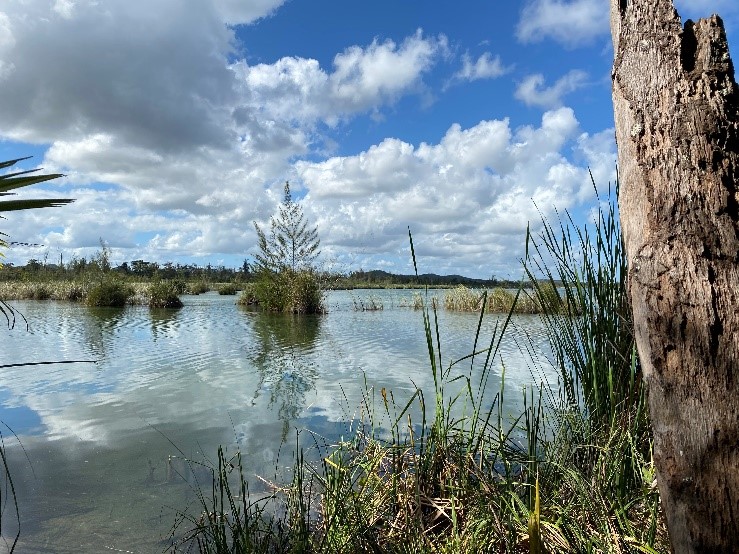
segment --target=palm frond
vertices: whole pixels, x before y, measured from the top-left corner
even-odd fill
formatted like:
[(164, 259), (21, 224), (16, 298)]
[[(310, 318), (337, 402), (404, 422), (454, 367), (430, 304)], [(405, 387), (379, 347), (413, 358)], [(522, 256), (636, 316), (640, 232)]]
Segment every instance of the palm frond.
[[(65, 176), (59, 173), (30, 175), (41, 170), (39, 169), (33, 169), (0, 175), (0, 196), (5, 196), (15, 194), (6, 192), (8, 191), (58, 178)], [(0, 212), (63, 206), (74, 201), (73, 199), (57, 198), (50, 199), (14, 200), (8, 200), (0, 201)], [(0, 162), (0, 169), (11, 167), (17, 163), (30, 158), (28, 157)]]

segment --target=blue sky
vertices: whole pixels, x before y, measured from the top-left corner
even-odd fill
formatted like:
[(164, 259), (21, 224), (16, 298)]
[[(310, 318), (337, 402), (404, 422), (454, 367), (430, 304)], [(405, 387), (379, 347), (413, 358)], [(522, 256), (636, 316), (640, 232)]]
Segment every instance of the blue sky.
[[(583, 223), (597, 201), (588, 176), (588, 167), (603, 191), (616, 172), (609, 82), (612, 59), (607, 0), (531, 0), (501, 3), (466, 0), (356, 3), (325, 0), (3, 0), (0, 13), (0, 159), (34, 155), (25, 165), (68, 175), (56, 183), (25, 189), (23, 197), (70, 196), (78, 200), (65, 208), (8, 214), (2, 226), (13, 241), (45, 245), (41, 247), (15, 246), (5, 254), (8, 262), (92, 255), (102, 238), (112, 249), (114, 263), (137, 259), (237, 266), (256, 251), (254, 220), (266, 225), (280, 199), (283, 182), (288, 179), (322, 238), (322, 266), (337, 271), (379, 268), (402, 273), (411, 272), (406, 228), (413, 230), (421, 271), (518, 277), (527, 223), (537, 230), (541, 217), (568, 210)], [(684, 19), (720, 13), (726, 22), (731, 48), (739, 31), (739, 7), (734, 0), (681, 0), (675, 4)]]

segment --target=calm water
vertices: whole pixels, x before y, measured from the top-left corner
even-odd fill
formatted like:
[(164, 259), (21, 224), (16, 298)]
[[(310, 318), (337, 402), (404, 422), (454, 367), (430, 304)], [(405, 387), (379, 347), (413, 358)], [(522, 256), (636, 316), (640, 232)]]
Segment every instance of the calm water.
[[(123, 309), (94, 309), (71, 303), (41, 302), (12, 302), (28, 319), (30, 332), (22, 324), (4, 332), (0, 364), (71, 360), (97, 360), (93, 363), (42, 365), (0, 369), (0, 421), (10, 469), (16, 488), (21, 518), (20, 552), (157, 552), (166, 549), (177, 512), (188, 507), (197, 514), (196, 483), (207, 483), (206, 472), (189, 470), (182, 460), (213, 461), (220, 444), (230, 452), (242, 451), (249, 473), (277, 479), (292, 464), (297, 430), (308, 429), (329, 442), (351, 433), (351, 422), (361, 415), (362, 400), (369, 387), (390, 389), (399, 403), (404, 404), (417, 386), (424, 390), (429, 403), (434, 394), (421, 313), (401, 306), (412, 297), (409, 291), (340, 291), (327, 294), (328, 315), (318, 317), (269, 316), (237, 308), (234, 297), (209, 294), (182, 298), (186, 307), (175, 311), (130, 307)], [(485, 403), (490, 404), (500, 385), (501, 363), (505, 363), (508, 412), (520, 409), (522, 387), (541, 380), (547, 344), (537, 316), (519, 316), (502, 344), (501, 359), (496, 360)], [(472, 352), (477, 315), (439, 312), (443, 364)], [(355, 312), (353, 300), (366, 301), (372, 295), (384, 305), (383, 311)], [(6, 505), (2, 521), (2, 536), (12, 538), (14, 512)], [(486, 316), (481, 337), (487, 344), (498, 317)], [(464, 362), (452, 374), (470, 372), (469, 362)], [(261, 482), (254, 480), (257, 493)]]

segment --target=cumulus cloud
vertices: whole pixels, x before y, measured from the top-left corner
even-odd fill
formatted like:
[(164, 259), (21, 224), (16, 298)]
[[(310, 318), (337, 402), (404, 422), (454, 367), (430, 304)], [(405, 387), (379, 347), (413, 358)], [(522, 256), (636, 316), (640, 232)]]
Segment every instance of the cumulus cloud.
[(333, 72), (327, 72), (313, 59), (286, 57), (273, 63), (250, 66), (243, 61), (235, 64), (233, 68), (242, 87), (242, 96), (246, 101), (241, 109), (246, 113), (258, 114), (260, 118), (269, 117), (284, 121), (297, 120), (306, 124), (319, 120), (334, 126), (341, 117), (373, 109), (384, 103), (392, 103), (404, 94), (418, 90), (423, 75), (447, 49), (447, 39), (443, 36), (428, 38), (419, 30), (399, 45), (389, 39), (381, 42), (376, 39), (367, 47), (353, 46), (336, 55), (333, 61)]
[(492, 79), (497, 78), (508, 73), (512, 70), (512, 66), (505, 66), (499, 56), (494, 56), (489, 52), (485, 52), (474, 62), (468, 52), (462, 56), (462, 68), (452, 77), (451, 82), (468, 81), (473, 81), (483, 79)]
[(547, 38), (552, 39), (568, 47), (573, 47), (592, 42), (595, 38), (609, 34), (609, 5), (607, 0), (529, 0), (523, 9), (517, 28), (517, 37), (523, 42), (537, 42)]
[[(520, 17), (516, 31), (517, 37), (521, 42), (530, 43), (551, 39), (569, 48), (573, 48), (591, 43), (597, 38), (606, 36), (610, 33), (609, 20), (609, 0), (527, 0)], [(734, 0), (675, 0), (675, 6), (683, 19), (696, 19), (716, 13), (721, 14), (730, 35), (739, 25), (739, 4)]]
[[(475, 273), (489, 274), (491, 267), (505, 259), (507, 269), (521, 247), (527, 224), (540, 221), (537, 205), (547, 215), (556, 207), (565, 209), (589, 198), (592, 190), (586, 167), (594, 164), (602, 174), (613, 168), (614, 153), (608, 162), (598, 157), (601, 147), (614, 152), (613, 145), (604, 143), (603, 138), (583, 134), (571, 108), (561, 108), (544, 114), (540, 126), (512, 129), (507, 119), (483, 121), (467, 130), (453, 124), (437, 144), (422, 143), (416, 146), (398, 139), (387, 139), (355, 156), (335, 157), (316, 163), (304, 161), (296, 163), (296, 171), (310, 192), (305, 199), (306, 205), (318, 222), (324, 252), (355, 251), (356, 255), (378, 265), (383, 253), (402, 251), (407, 239), (407, 226), (412, 227), (418, 251), (435, 271), (448, 271), (463, 266)], [(564, 155), (568, 149), (576, 150), (584, 165), (570, 163)]]
[(556, 81), (551, 87), (544, 87), (545, 79), (542, 74), (535, 74), (527, 76), (518, 86), (515, 92), (515, 97), (528, 105), (537, 106), (548, 108), (558, 107), (562, 105), (562, 98), (566, 95), (584, 86), (588, 75), (584, 71), (572, 70)]

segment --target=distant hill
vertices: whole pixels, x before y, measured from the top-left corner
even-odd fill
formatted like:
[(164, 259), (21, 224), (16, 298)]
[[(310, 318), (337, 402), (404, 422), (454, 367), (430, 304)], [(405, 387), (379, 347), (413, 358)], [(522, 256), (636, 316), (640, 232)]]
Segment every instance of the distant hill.
[(470, 287), (481, 287), (490, 288), (495, 287), (514, 288), (520, 286), (518, 281), (491, 279), (480, 279), (467, 277), (460, 275), (441, 275), (430, 273), (422, 274), (418, 276), (414, 275), (393, 274), (382, 270), (372, 270), (368, 271), (354, 271), (337, 283), (338, 288), (344, 285), (360, 287), (364, 284), (371, 286), (409, 285), (452, 286), (464, 285)]

